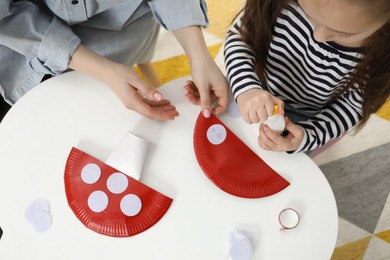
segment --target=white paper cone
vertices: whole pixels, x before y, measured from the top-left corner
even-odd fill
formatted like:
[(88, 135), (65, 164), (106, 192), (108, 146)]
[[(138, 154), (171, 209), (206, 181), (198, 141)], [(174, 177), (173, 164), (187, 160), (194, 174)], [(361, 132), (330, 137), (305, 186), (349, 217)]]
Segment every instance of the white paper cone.
[(118, 170), (137, 180), (140, 180), (143, 164), (146, 156), (148, 145), (147, 141), (129, 132), (127, 134), (108, 158), (105, 163)]

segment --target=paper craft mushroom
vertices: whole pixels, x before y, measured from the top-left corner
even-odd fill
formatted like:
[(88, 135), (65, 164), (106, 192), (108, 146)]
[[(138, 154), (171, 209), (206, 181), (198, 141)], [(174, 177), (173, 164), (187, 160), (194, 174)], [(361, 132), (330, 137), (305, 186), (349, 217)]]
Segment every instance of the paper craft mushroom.
[(89, 155), (76, 148), (72, 148), (67, 161), (64, 176), (66, 196), (70, 207), (78, 219), (87, 227), (92, 230), (104, 235), (116, 237), (127, 237), (135, 235), (144, 231), (150, 228), (162, 218), (170, 206), (172, 199), (162, 194)]
[(227, 193), (240, 197), (247, 198), (259, 198), (272, 195), (286, 188), (290, 183), (277, 173), (269, 166), (248, 147), (228, 128), (214, 115), (206, 119), (199, 113), (195, 126), (193, 140), (195, 154), (199, 164), (203, 171), (214, 184)]

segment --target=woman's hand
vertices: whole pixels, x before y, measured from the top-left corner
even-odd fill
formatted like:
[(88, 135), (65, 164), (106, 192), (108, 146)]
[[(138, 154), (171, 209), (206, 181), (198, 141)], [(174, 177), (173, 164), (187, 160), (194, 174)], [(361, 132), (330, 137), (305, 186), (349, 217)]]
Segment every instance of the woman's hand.
[(228, 101), (228, 82), (210, 56), (207, 56), (191, 62), (192, 73), (193, 81), (188, 81), (184, 87), (186, 91), (186, 97), (193, 105), (200, 105), (204, 116), (208, 118), (211, 112), (215, 114), (220, 114), (226, 110)]
[(278, 134), (273, 132), (267, 125), (263, 124), (260, 125), (258, 141), (260, 147), (268, 151), (274, 151), (278, 152), (293, 151), (297, 150), (300, 146), (303, 140), (304, 136), (304, 131), (302, 127), (293, 123), (285, 116), (286, 124), (286, 129), (288, 132), (288, 136), (282, 136)]
[(148, 118), (162, 120), (171, 120), (179, 114), (174, 106), (167, 100), (163, 99), (162, 94), (157, 91), (152, 87), (141, 79), (136, 72), (133, 71), (129, 66), (121, 64), (114, 63), (109, 74), (113, 74), (105, 79), (106, 84), (110, 87), (128, 109), (131, 109)]
[(161, 94), (142, 80), (129, 66), (113, 62), (93, 52), (84, 46), (80, 45), (70, 60), (69, 67), (74, 70), (83, 72), (103, 82), (109, 86), (127, 108), (131, 109), (148, 118), (162, 120), (170, 120), (179, 115), (176, 109), (168, 100), (164, 100)]
[(201, 29), (198, 27), (192, 26), (179, 29), (174, 31), (174, 34), (182, 46), (189, 58), (193, 80), (193, 82), (187, 83), (184, 87), (187, 92), (186, 97), (193, 104), (201, 106), (202, 112), (205, 117), (209, 117), (211, 113), (219, 114), (226, 110), (228, 101), (228, 93), (229, 85), (226, 79), (212, 58), (205, 43)]
[(237, 97), (237, 102), (238, 108), (242, 117), (249, 124), (256, 123), (267, 120), (268, 117), (274, 115), (274, 107), (276, 104), (279, 108), (278, 114), (284, 115), (284, 102), (278, 98), (277, 98), (272, 95), (267, 91), (256, 88), (244, 92)]

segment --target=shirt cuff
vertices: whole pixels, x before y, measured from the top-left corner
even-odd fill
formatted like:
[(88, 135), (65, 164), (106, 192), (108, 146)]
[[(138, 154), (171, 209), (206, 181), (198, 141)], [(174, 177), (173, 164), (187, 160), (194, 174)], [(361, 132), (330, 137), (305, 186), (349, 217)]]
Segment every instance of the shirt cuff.
[(61, 73), (68, 69), (68, 65), (71, 57), (78, 47), (80, 45), (81, 41), (73, 32), (71, 28), (63, 23), (58, 19), (54, 18), (48, 28), (45, 34), (39, 49), (38, 52), (37, 58), (30, 63), (37, 72), (42, 72), (45, 74), (49, 74), (56, 75)]
[(294, 151), (287, 151), (288, 154), (293, 154), (301, 152), (306, 152), (305, 149), (307, 146), (306, 142), (308, 141), (308, 135), (305, 129), (304, 130), (304, 134), (303, 139), (299, 147)]
[(160, 24), (167, 30), (171, 31), (182, 28), (190, 26), (200, 26), (204, 27), (208, 26), (207, 9), (206, 2), (203, 0), (153, 0), (148, 2), (154, 15)]

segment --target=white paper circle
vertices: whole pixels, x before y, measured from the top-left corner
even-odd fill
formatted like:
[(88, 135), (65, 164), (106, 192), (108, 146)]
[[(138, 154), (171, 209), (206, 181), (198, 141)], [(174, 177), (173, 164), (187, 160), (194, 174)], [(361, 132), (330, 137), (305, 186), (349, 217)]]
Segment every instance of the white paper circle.
[(126, 176), (122, 173), (116, 172), (118, 173), (115, 173), (111, 174), (107, 180), (107, 187), (109, 190), (110, 191), (115, 194), (119, 194), (126, 190), (128, 186), (128, 180)]
[(142, 203), (140, 199), (137, 195), (131, 194), (127, 194), (129, 195), (124, 196), (121, 201), (120, 204), (121, 211), (127, 216), (133, 216), (137, 215), (140, 211), (142, 207)]
[(226, 138), (227, 134), (227, 132), (224, 126), (220, 124), (215, 124), (211, 126), (210, 126), (207, 131), (207, 137), (210, 143), (217, 145), (221, 144)]
[(236, 102), (234, 100), (230, 102), (227, 108), (227, 112), (231, 117), (236, 118), (240, 117), (241, 116)]
[(51, 227), (52, 223), (52, 219), (51, 215), (47, 212), (44, 212), (42, 211), (36, 214), (35, 214), (31, 220), (31, 223), (35, 231), (36, 231), (41, 233), (46, 231)]
[(93, 192), (92, 192), (88, 198), (88, 205), (91, 210), (98, 213), (104, 211), (106, 208), (108, 204), (108, 197), (106, 193), (102, 191), (98, 190)]
[(42, 212), (49, 213), (50, 211), (50, 206), (48, 202), (44, 199), (40, 199), (42, 198), (34, 200), (26, 209), (25, 212), (25, 217), (27, 221), (31, 223), (33, 218), (39, 213)]
[(229, 250), (229, 254), (230, 260), (248, 260), (251, 258), (252, 254), (252, 247), (250, 243), (246, 240), (236, 240), (236, 241), (232, 243)]
[(88, 163), (90, 164), (85, 165), (82, 170), (81, 173), (81, 177), (84, 182), (88, 184), (92, 184), (98, 181), (101, 175), (101, 170), (99, 166), (93, 163)]
[(285, 209), (280, 213), (279, 218), (280, 223), (284, 228), (289, 229), (293, 228), (297, 226), (299, 222), (299, 216), (297, 212), (295, 210), (291, 209)]

